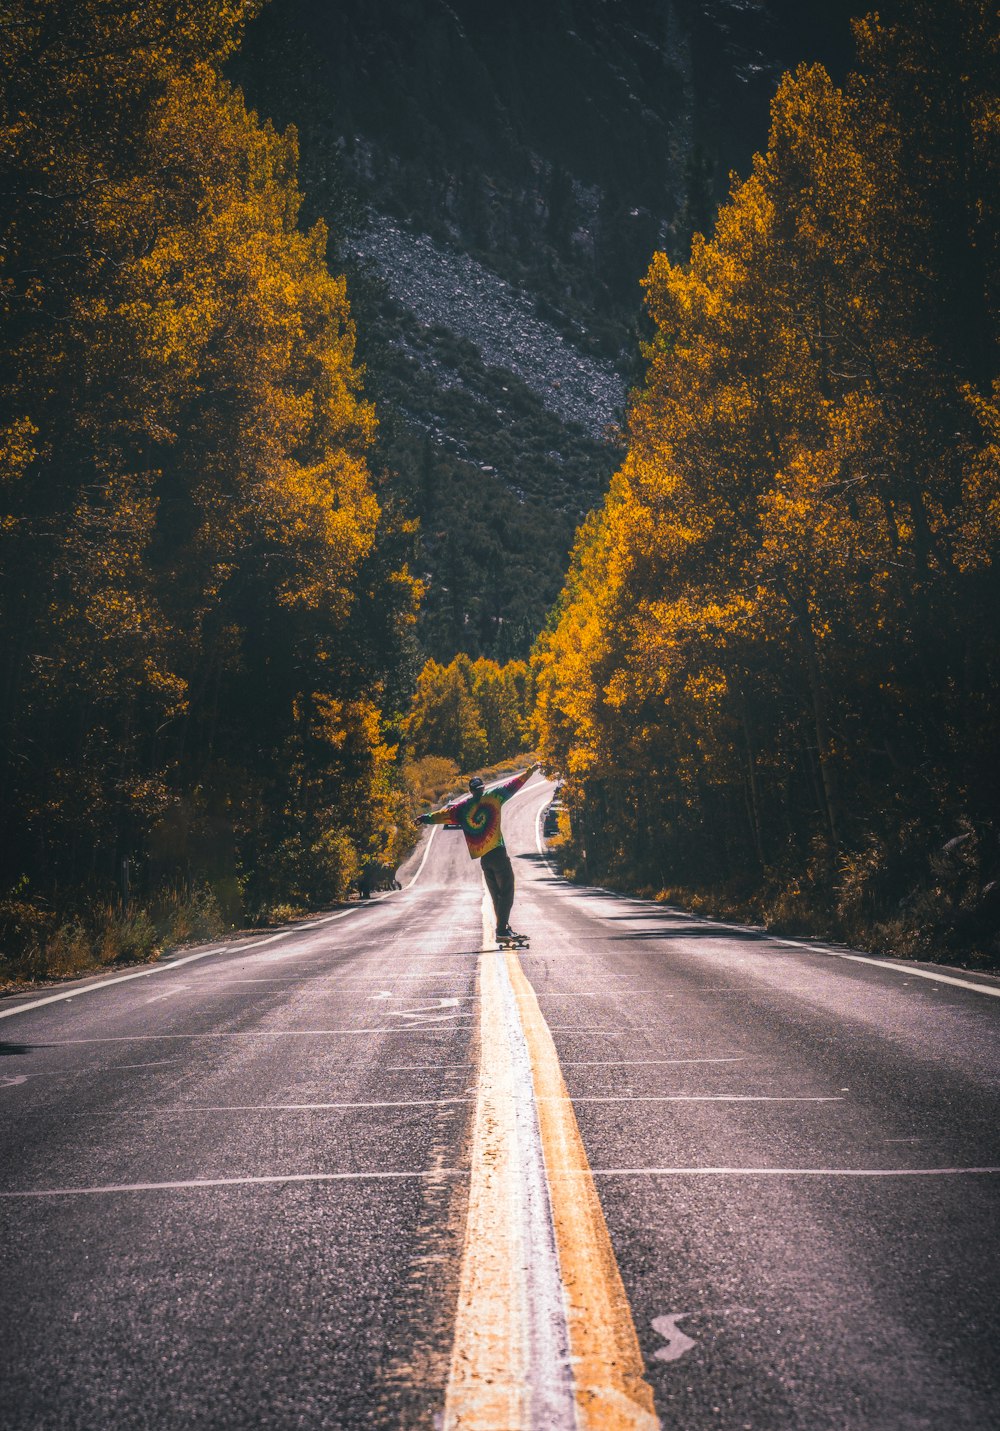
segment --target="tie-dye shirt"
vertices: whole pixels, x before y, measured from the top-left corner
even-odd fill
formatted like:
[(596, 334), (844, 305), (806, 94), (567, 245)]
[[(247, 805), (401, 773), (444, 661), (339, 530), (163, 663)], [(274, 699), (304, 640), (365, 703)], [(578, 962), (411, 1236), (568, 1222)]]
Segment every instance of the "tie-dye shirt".
[(461, 828), (465, 836), (470, 857), (476, 860), (504, 843), (501, 828), (501, 808), (526, 782), (537, 767), (533, 766), (524, 772), (487, 789), (478, 798), (470, 794), (427, 816), (428, 823), (445, 825), (454, 828)]

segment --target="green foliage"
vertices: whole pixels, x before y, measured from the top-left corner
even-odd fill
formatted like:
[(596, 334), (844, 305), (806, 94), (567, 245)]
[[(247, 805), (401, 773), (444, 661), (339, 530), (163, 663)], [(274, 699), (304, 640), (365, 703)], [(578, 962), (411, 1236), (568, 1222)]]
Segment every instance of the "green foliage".
[(415, 757), (440, 756), (456, 761), (460, 768), (468, 772), (513, 756), (525, 748), (527, 666), (514, 660), (502, 666), (484, 657), (473, 661), (461, 653), (446, 667), (431, 659), (420, 674), (405, 733)]
[(407, 784), (412, 794), (414, 806), (421, 809), (440, 804), (444, 797), (458, 791), (460, 782), (460, 768), (456, 761), (440, 756), (428, 755), (407, 761), (405, 768)]
[[(645, 287), (656, 331), (647, 349), (647, 379), (630, 412), (628, 455), (602, 509), (581, 528), (565, 593), (536, 650), (537, 723), (546, 757), (565, 771), (580, 871), (675, 890), (708, 889), (726, 903), (868, 939), (902, 924), (942, 946), (956, 928), (985, 958), (999, 955), (992, 893), (1000, 870), (997, 830), (1000, 661), (996, 348), (998, 299), (995, 193), (1000, 147), (993, 78), (998, 43), (991, 8), (979, 0), (919, 1), (893, 29), (871, 17), (858, 26), (860, 67), (841, 91), (818, 65), (785, 76), (773, 103), (770, 145), (719, 215), (711, 242), (696, 236), (687, 267), (656, 254)], [(964, 828), (977, 852), (976, 873), (940, 897), (939, 853)]]

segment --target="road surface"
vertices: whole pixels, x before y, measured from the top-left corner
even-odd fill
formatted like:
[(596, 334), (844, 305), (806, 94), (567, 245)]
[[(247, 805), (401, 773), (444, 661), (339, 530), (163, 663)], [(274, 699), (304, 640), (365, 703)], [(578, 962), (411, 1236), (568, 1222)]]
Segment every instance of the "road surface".
[(483, 886), (459, 835), (436, 828), (409, 860), (404, 890), (312, 922), (0, 1002), (0, 1424), (5, 1428), (120, 1428), (589, 1427), (776, 1428), (988, 1428), (1000, 1424), (998, 1217), (1000, 1194), (1000, 980), (896, 964), (758, 935), (558, 880), (538, 851), (538, 821), (552, 787), (537, 777), (504, 810), (518, 881), (514, 926), (531, 931), (531, 949), (519, 956), (485, 952)]

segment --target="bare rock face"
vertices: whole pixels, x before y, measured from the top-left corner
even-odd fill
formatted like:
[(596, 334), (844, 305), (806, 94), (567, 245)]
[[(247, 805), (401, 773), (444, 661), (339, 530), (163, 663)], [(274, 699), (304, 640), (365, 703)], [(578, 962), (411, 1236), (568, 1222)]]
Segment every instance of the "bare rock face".
[(553, 327), (535, 317), (535, 301), (497, 276), (466, 253), (446, 248), (426, 236), (406, 231), (388, 217), (375, 215), (368, 226), (352, 237), (351, 248), (374, 266), (394, 300), (425, 326), (441, 326), (475, 345), (485, 366), (509, 370), (539, 397), (544, 406), (564, 422), (576, 424), (595, 438), (601, 438), (610, 426), (621, 423), (626, 394), (624, 381), (610, 364), (602, 363), (574, 349)]

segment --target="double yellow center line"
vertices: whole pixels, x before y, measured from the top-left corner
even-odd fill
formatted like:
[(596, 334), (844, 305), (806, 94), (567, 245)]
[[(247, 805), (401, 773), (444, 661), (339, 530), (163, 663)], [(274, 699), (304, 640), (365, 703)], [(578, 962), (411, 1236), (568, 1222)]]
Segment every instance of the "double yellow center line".
[[(563, 1080), (553, 1039), (515, 951), (484, 953), (480, 961), (480, 1061), (473, 1135), (470, 1195), (455, 1334), (443, 1423), (445, 1431), (650, 1431), (659, 1426), (630, 1310), (574, 1112)], [(484, 934), (490, 920), (484, 906)]]

